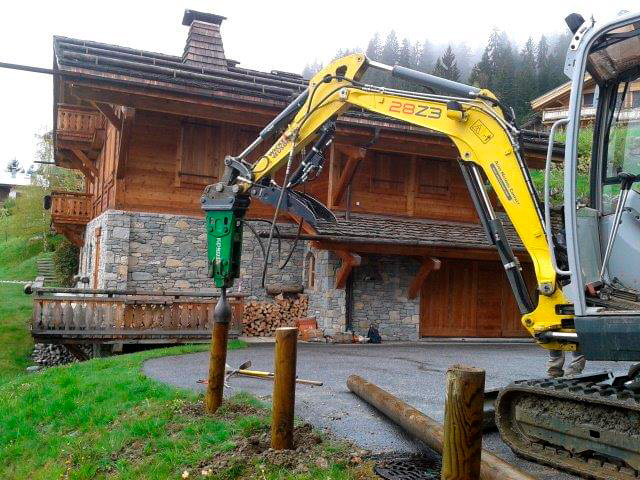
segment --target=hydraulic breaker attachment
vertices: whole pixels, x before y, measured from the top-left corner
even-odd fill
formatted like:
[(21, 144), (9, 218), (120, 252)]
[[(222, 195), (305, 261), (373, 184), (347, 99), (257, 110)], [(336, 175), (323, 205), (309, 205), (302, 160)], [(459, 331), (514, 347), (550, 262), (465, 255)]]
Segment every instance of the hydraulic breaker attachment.
[(231, 287), (234, 279), (239, 277), (242, 245), (242, 221), (251, 200), (248, 195), (237, 195), (234, 188), (219, 183), (206, 187), (201, 200), (203, 209), (206, 213), (205, 221), (207, 237), (208, 255), (208, 276), (214, 279), (214, 284), (219, 288)]

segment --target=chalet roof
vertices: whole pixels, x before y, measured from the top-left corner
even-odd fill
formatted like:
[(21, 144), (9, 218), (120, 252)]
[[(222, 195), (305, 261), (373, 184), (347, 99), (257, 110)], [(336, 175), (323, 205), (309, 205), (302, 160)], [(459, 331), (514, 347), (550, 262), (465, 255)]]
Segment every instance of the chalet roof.
[[(467, 223), (419, 219), (412, 219), (384, 216), (357, 214), (351, 214), (350, 219), (339, 218), (337, 224), (322, 221), (317, 225), (318, 240), (345, 241), (360, 243), (387, 243), (395, 245), (493, 249), (481, 225), (476, 223)], [(515, 250), (524, 250), (523, 245), (510, 222), (503, 215), (503, 221), (508, 239)]]
[(307, 83), (301, 75), (276, 71), (264, 72), (238, 67), (236, 61), (227, 61), (227, 68), (223, 70), (218, 68), (199, 66), (183, 63), (181, 57), (91, 41), (54, 36), (54, 48), (56, 67), (62, 71), (73, 72), (84, 71), (113, 79), (113, 74), (128, 77), (128, 82), (146, 84), (145, 79), (176, 86), (201, 88), (208, 90), (250, 95), (288, 102), (307, 87)]
[[(566, 82), (534, 99), (531, 102), (532, 109), (537, 112), (564, 99), (567, 103), (571, 88), (571, 82)], [(587, 74), (584, 83), (584, 87), (588, 87), (594, 85), (594, 82), (591, 76)]]

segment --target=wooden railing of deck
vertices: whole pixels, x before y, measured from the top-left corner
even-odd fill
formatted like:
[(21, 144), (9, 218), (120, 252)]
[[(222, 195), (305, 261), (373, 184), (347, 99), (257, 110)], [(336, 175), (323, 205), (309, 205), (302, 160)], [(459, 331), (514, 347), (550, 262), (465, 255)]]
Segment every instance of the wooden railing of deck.
[(86, 143), (92, 144), (95, 141), (98, 131), (105, 128), (105, 119), (99, 111), (90, 109), (86, 107), (70, 105), (59, 105), (57, 113), (57, 126), (56, 133), (58, 140)]
[(53, 223), (68, 224), (77, 224), (84, 225), (88, 223), (91, 218), (91, 194), (76, 192), (53, 191), (51, 197), (51, 212)]
[[(199, 292), (187, 292), (107, 290), (61, 289), (51, 288), (34, 288), (34, 311), (30, 330), (36, 342), (53, 343), (174, 343), (210, 341), (214, 308), (218, 298), (211, 294)], [(242, 295), (230, 295), (230, 301), (233, 311), (233, 320), (230, 330), (232, 336), (239, 336), (242, 324), (243, 300)]]

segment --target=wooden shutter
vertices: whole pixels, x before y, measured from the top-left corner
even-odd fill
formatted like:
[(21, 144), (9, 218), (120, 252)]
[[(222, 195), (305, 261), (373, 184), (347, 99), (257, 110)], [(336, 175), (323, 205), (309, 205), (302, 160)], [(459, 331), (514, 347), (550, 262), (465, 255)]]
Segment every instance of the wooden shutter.
[(448, 197), (450, 193), (451, 164), (449, 161), (424, 158), (418, 158), (416, 171), (417, 181), (417, 194), (421, 196), (427, 196)]
[(216, 142), (219, 138), (217, 127), (207, 125), (184, 123), (182, 127), (181, 141), (178, 151), (178, 170), (177, 175), (178, 185), (187, 187), (192, 186), (200, 188), (214, 182), (218, 179), (218, 171), (220, 163), (216, 149)]
[(373, 166), (371, 176), (371, 193), (382, 193), (396, 195), (405, 195), (405, 189), (406, 173), (409, 164), (406, 158), (397, 155), (381, 154), (378, 153), (373, 156)]

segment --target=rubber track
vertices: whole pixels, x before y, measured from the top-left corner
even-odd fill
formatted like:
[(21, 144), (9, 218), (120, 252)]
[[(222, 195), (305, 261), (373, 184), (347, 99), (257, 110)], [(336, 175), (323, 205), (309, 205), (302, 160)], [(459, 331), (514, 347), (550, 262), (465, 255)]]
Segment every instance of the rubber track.
[(619, 409), (640, 412), (640, 395), (622, 387), (613, 387), (608, 384), (600, 384), (579, 379), (546, 379), (515, 381), (502, 390), (496, 402), (496, 423), (504, 442), (518, 455), (530, 460), (579, 475), (584, 478), (599, 480), (637, 480), (640, 476), (640, 472), (629, 467), (620, 467), (595, 456), (575, 455), (560, 446), (552, 446), (534, 442), (526, 438), (513, 428), (512, 403), (523, 395), (551, 398), (592, 405), (597, 404), (606, 407), (615, 407)]

